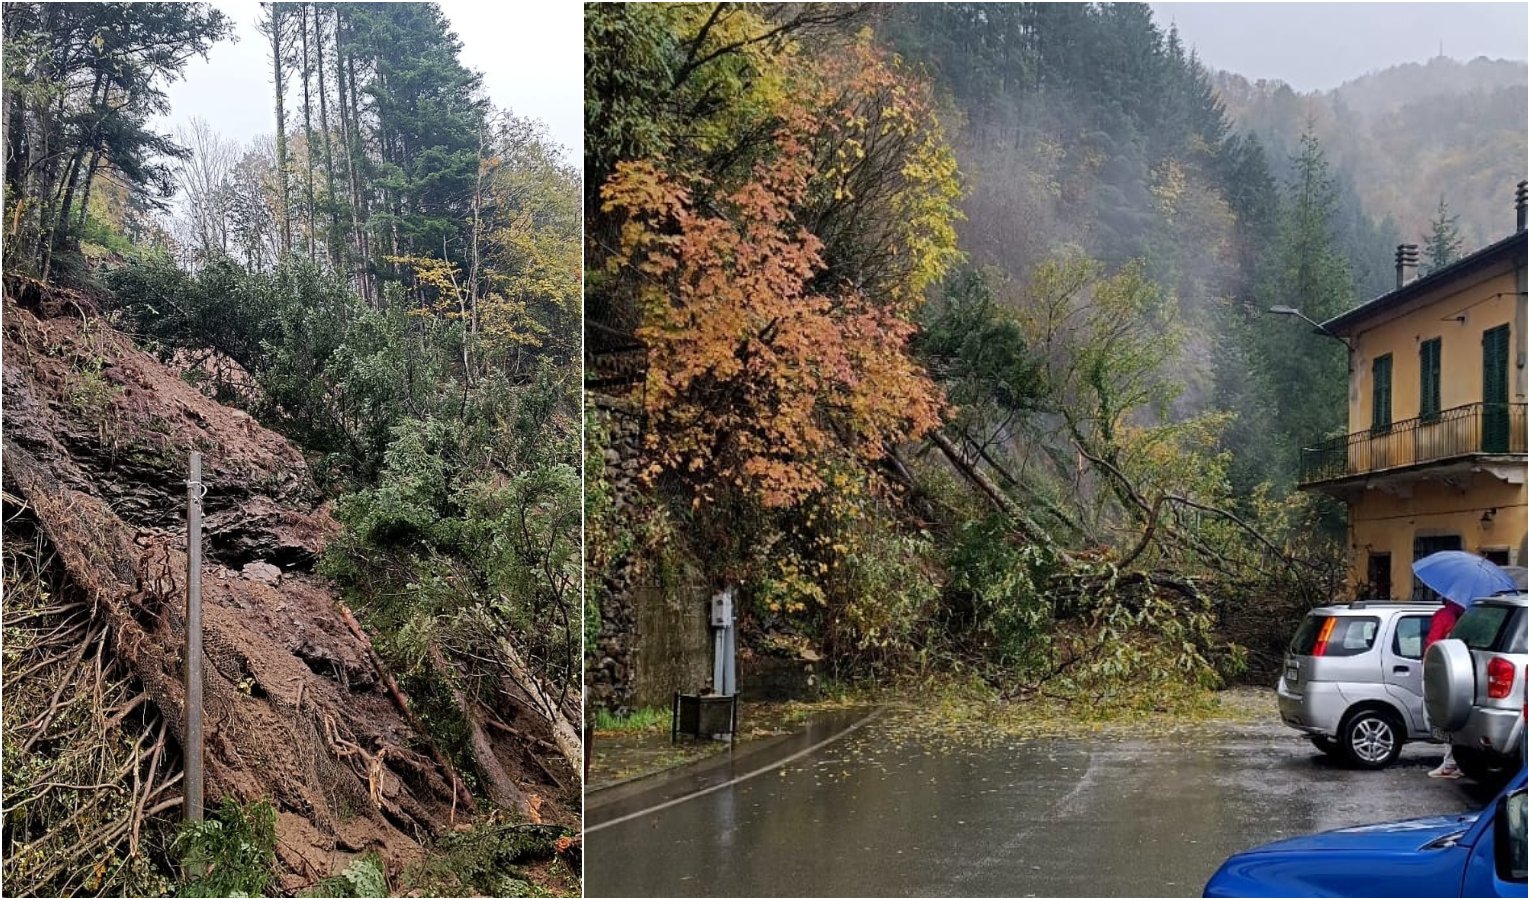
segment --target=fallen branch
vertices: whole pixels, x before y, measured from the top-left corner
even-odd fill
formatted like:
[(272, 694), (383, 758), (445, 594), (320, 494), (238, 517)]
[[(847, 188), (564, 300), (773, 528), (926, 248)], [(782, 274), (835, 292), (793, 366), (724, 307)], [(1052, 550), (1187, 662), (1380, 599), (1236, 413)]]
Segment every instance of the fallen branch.
[(938, 429), (930, 432), (930, 438), (957, 470), (986, 497), (998, 511), (1007, 516), (1027, 540), (1053, 550), (1062, 561), (1071, 563), (1074, 559), (1067, 551), (1056, 545), (1050, 535), (1014, 504), (1012, 500), (957, 447)]
[(454, 795), (454, 804), (459, 802), (471, 813), (476, 813), (477, 807), (471, 794), (458, 776), (454, 767), (429, 734), (412, 710), (407, 700), (373, 646), (369, 636), (365, 633), (346, 604), (337, 600), (336, 604), (344, 622), (363, 647), (375, 671), (389, 693), (399, 713), (416, 733), (424, 739), (433, 758), (447, 776)]

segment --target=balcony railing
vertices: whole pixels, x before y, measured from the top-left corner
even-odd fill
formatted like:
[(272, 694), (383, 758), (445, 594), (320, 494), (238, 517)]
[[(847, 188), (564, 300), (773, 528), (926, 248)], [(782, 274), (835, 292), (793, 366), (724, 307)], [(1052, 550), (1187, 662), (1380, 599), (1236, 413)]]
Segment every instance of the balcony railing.
[(1314, 448), (1303, 449), (1301, 456), (1300, 483), (1311, 484), (1476, 455), (1526, 454), (1526, 404), (1497, 404), (1475, 403), (1444, 410), (1436, 415), (1397, 422), (1385, 427), (1356, 432)]

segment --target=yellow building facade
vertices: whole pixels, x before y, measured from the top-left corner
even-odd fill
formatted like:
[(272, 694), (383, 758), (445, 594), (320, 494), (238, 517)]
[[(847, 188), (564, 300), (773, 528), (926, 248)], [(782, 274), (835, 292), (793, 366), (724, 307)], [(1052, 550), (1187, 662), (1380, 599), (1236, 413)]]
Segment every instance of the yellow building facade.
[(1523, 184), (1515, 233), (1423, 278), (1408, 279), (1410, 250), (1398, 248), (1398, 288), (1319, 326), (1349, 344), (1348, 436), (1302, 452), (1301, 487), (1334, 495), (1348, 506), (1349, 592), (1354, 597), (1408, 598), (1418, 591), (1410, 569), (1415, 559), (1443, 549), (1467, 549), (1509, 566), (1527, 564), (1526, 431), (1526, 240)]

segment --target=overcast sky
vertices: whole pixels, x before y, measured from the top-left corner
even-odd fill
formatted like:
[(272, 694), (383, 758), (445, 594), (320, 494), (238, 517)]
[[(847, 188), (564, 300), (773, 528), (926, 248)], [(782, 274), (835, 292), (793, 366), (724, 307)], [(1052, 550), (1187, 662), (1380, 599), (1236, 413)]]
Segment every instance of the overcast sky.
[[(483, 74), (486, 93), (495, 106), (545, 121), (553, 138), (567, 147), (567, 159), (575, 164), (582, 159), (582, 5), (576, 2), (521, 3), (444, 0), (440, 4), (463, 44), (462, 62)], [(217, 132), (243, 143), (258, 135), (274, 133), (273, 91), (265, 44), (255, 26), (260, 11), (256, 0), (221, 0), (214, 4), (236, 21), (237, 42), (225, 40), (212, 47), (207, 61), (196, 58), (186, 67), (185, 78), (168, 87), (173, 110), (165, 123), (170, 131), (197, 115), (209, 121)], [(289, 88), (289, 117), (299, 108)]]
[(1444, 2), (1440, 3), (1151, 3), (1156, 23), (1165, 28), (1176, 23), (1182, 38), (1208, 66), (1250, 77), (1280, 79), (1299, 91), (1326, 90), (1367, 73), (1405, 62), (1422, 62), (1440, 54), (1463, 61), (1481, 56), (1526, 61), (1527, 5), (1523, 2), (1491, 3)]

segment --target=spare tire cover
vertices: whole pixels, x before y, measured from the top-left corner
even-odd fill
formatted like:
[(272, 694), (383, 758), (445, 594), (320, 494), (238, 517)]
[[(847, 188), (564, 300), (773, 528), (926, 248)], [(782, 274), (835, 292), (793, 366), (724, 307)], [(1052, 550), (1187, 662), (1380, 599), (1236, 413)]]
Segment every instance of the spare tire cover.
[(1470, 650), (1461, 640), (1443, 639), (1431, 645), (1424, 656), (1424, 701), (1430, 725), (1452, 733), (1466, 724), (1475, 700), (1475, 672)]

